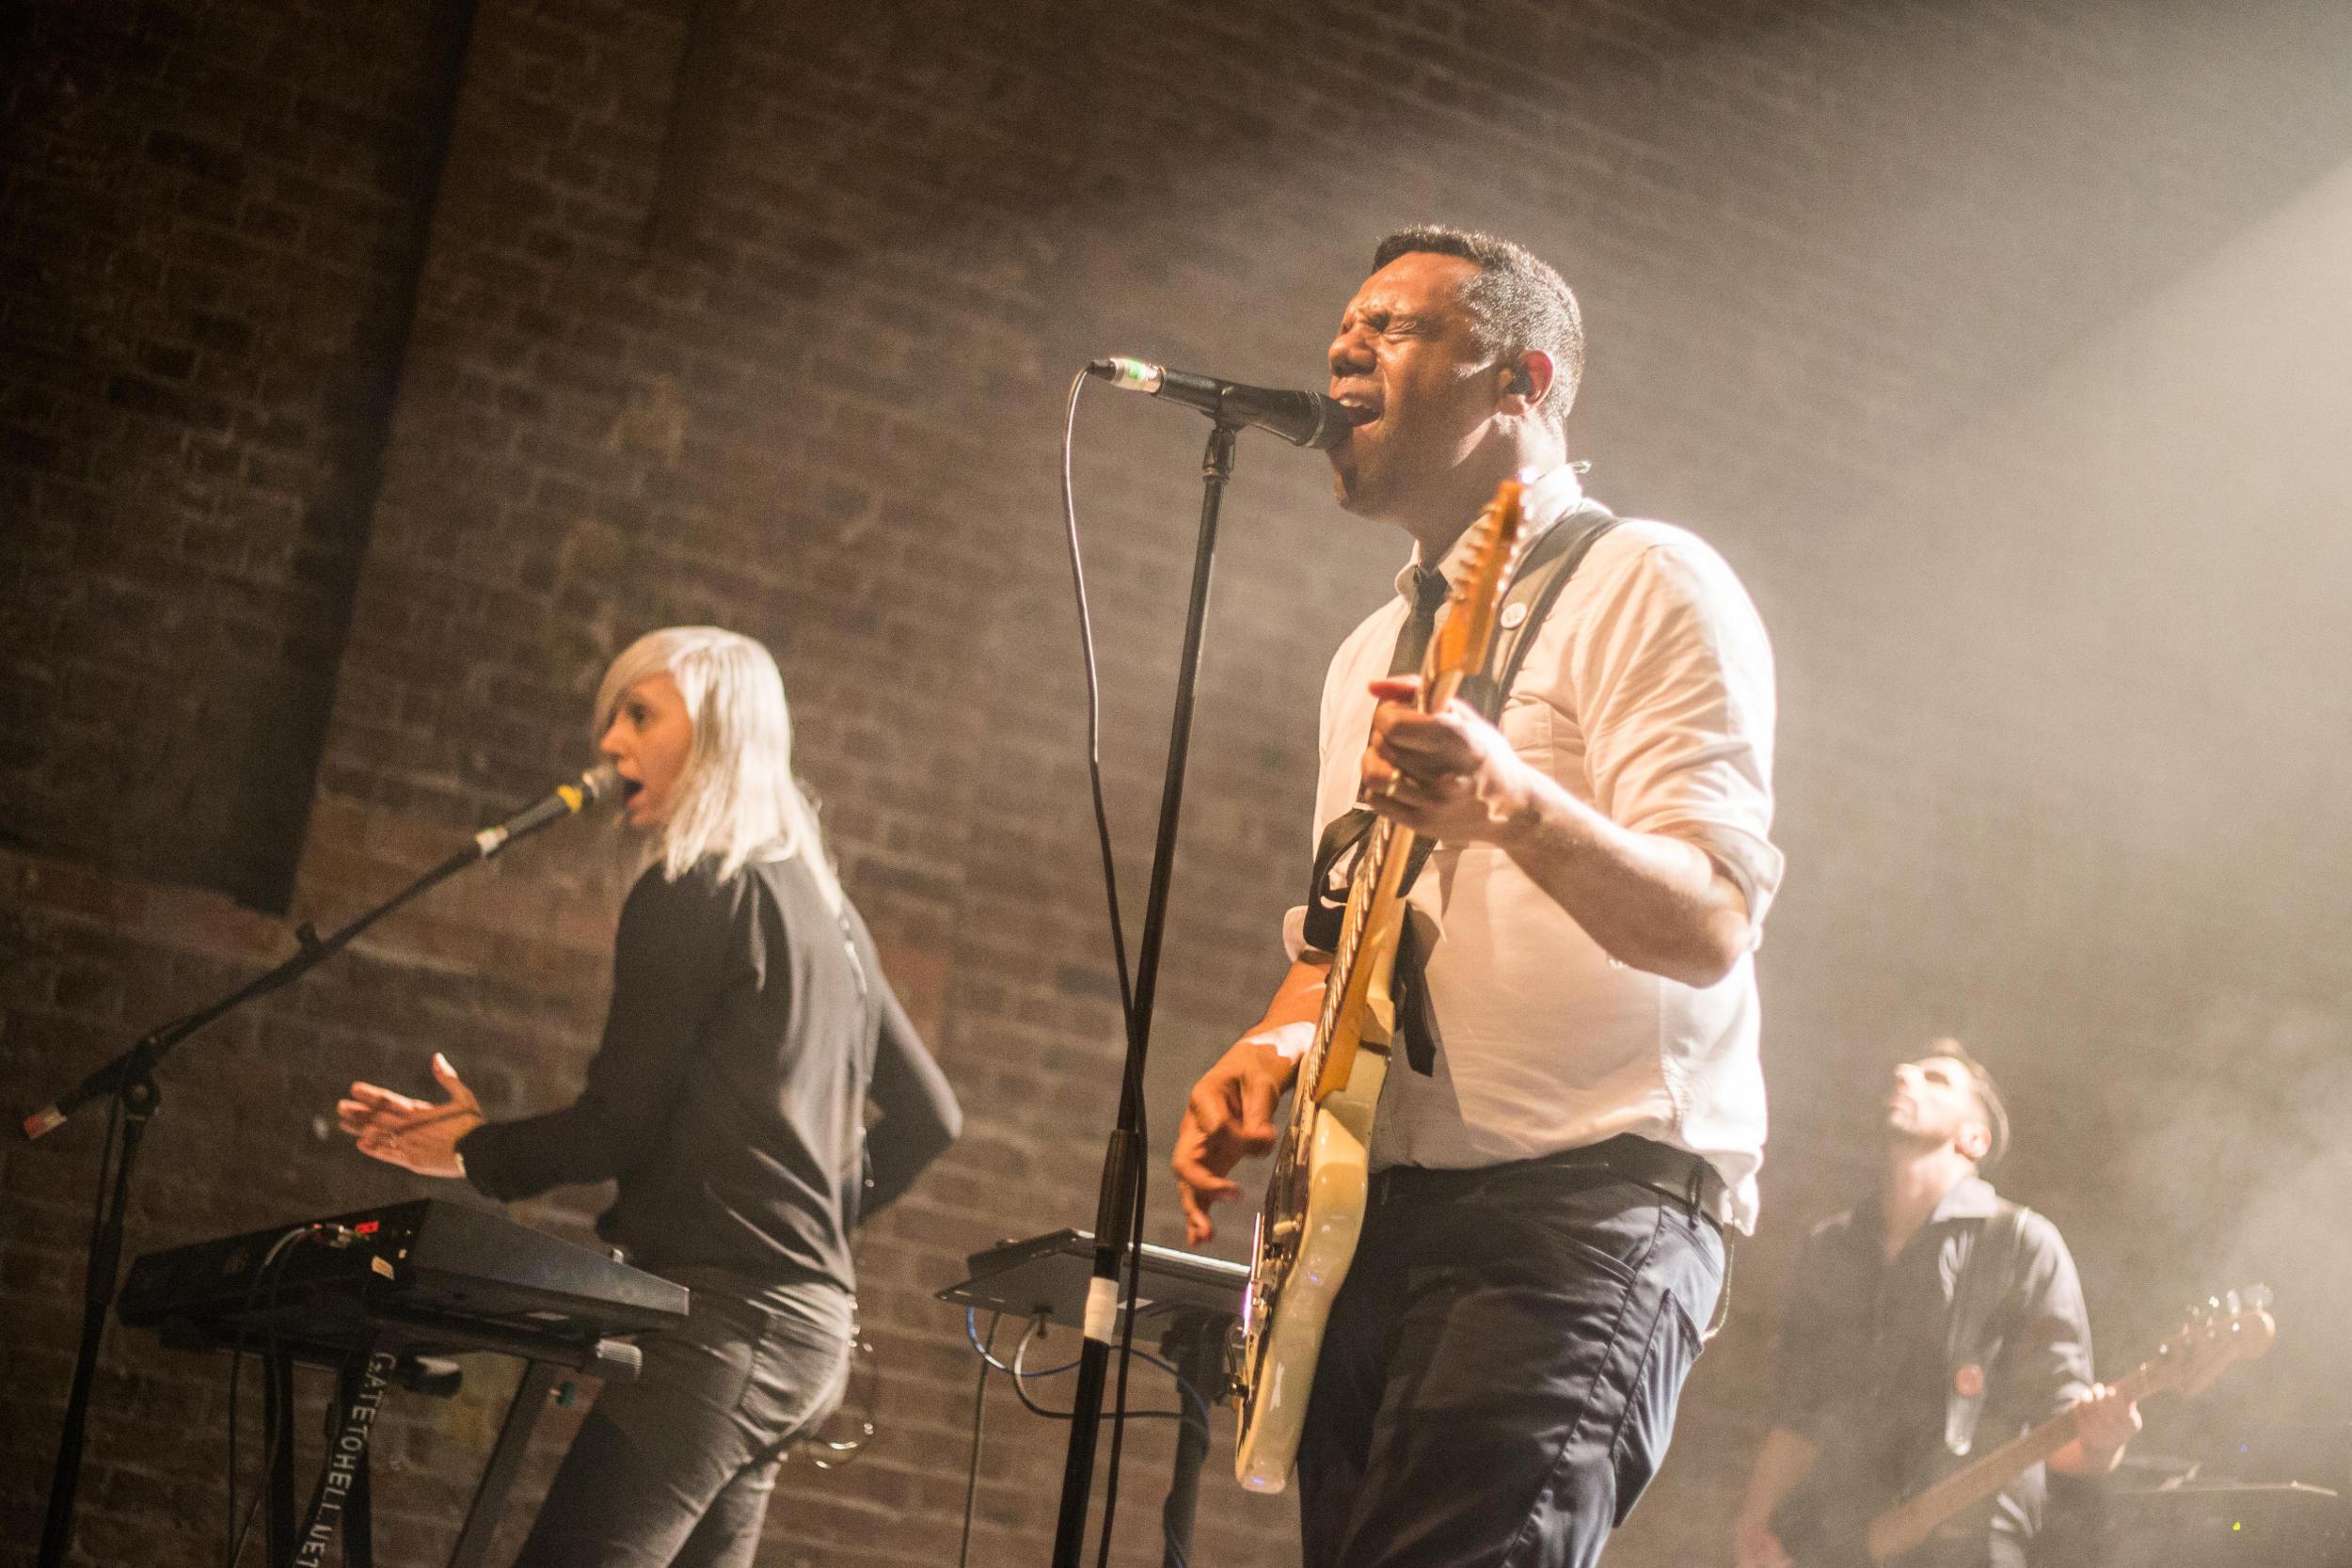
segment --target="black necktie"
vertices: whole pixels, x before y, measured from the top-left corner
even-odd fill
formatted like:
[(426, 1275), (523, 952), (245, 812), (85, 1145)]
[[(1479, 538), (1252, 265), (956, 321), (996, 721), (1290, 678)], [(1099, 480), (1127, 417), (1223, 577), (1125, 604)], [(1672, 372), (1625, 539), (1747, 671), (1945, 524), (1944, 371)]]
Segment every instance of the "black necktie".
[(1389, 671), (1391, 675), (1418, 673), (1434, 632), (1436, 613), (1446, 601), (1450, 588), (1442, 572), (1415, 564), (1411, 569), (1407, 594), (1413, 607), (1398, 636)]

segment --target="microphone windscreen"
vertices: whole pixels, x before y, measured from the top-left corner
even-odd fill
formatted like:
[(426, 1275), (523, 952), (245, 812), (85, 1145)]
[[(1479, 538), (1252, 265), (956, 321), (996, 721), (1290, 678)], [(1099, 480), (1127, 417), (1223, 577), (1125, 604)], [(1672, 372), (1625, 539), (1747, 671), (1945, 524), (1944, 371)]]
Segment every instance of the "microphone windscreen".
[(613, 764), (608, 761), (597, 764), (580, 776), (580, 784), (589, 804), (600, 801), (615, 789), (619, 782), (619, 776)]

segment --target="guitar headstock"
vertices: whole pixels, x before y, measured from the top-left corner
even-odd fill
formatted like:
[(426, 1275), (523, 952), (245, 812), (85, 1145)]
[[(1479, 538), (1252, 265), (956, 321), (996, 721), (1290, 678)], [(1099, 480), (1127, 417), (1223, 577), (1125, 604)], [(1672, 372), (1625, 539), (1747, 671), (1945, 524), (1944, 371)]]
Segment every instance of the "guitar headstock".
[(1471, 674), (1483, 665), (1491, 646), (1501, 600), (1521, 545), (1524, 527), (1521, 501), (1524, 486), (1517, 478), (1503, 481), (1472, 528), (1468, 565), (1450, 592), (1448, 614), (1432, 640), (1424, 673), (1433, 679), (1449, 673)]
[(2188, 1396), (2200, 1393), (2233, 1364), (2263, 1355), (2276, 1339), (2277, 1326), (2268, 1309), (2273, 1298), (2268, 1289), (2256, 1284), (2212, 1299), (2195, 1311), (2137, 1371), (2149, 1393), (2171, 1388)]

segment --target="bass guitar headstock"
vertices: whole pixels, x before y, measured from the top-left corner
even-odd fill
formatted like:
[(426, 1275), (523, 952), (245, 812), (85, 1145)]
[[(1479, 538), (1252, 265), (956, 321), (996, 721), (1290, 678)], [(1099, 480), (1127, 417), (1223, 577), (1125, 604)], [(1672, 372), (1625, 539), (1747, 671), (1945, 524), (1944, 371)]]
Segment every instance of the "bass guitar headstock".
[(2256, 1284), (2208, 1300), (2132, 1375), (2145, 1384), (2144, 1393), (2172, 1390), (2190, 1396), (2201, 1392), (2238, 1361), (2253, 1359), (2267, 1352), (2277, 1336), (2277, 1325), (2268, 1309), (2273, 1298), (2267, 1288)]

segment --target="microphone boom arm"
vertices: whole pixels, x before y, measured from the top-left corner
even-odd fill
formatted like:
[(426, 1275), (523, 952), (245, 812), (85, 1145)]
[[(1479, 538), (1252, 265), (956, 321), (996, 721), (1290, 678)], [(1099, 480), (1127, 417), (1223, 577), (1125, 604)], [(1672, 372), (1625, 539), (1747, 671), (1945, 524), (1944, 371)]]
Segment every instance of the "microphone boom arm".
[(22, 1128), (28, 1142), (64, 1125), (83, 1105), (147, 1076), (178, 1044), (240, 1006), (282, 988), (343, 949), (373, 924), (466, 867), (495, 856), (512, 841), (580, 811), (602, 797), (616, 776), (609, 765), (601, 765), (536, 804), (477, 834), (463, 847), (380, 904), (323, 939), (308, 922), (296, 927), (297, 952), (280, 964), (215, 1002), (157, 1027), (61, 1097), (23, 1119)]
[(284, 987), (340, 952), (380, 919), (467, 867), (490, 858), (513, 839), (577, 813), (607, 792), (616, 776), (608, 763), (591, 770), (551, 796), (481, 834), (386, 900), (323, 939), (307, 922), (295, 927), (298, 950), (285, 961), (215, 1001), (153, 1029), (63, 1095), (24, 1117), (20, 1125), (27, 1142), (60, 1128), (87, 1104), (111, 1096), (122, 1108), (121, 1137), (108, 1174), (102, 1169), (102, 1190), (108, 1192), (93, 1226), (86, 1272), (81, 1341), (49, 1492), (37, 1568), (59, 1568), (70, 1547), (87, 1422), (104, 1325), (115, 1296), (133, 1172), (147, 1123), (161, 1104), (152, 1071), (175, 1047), (241, 1006)]

